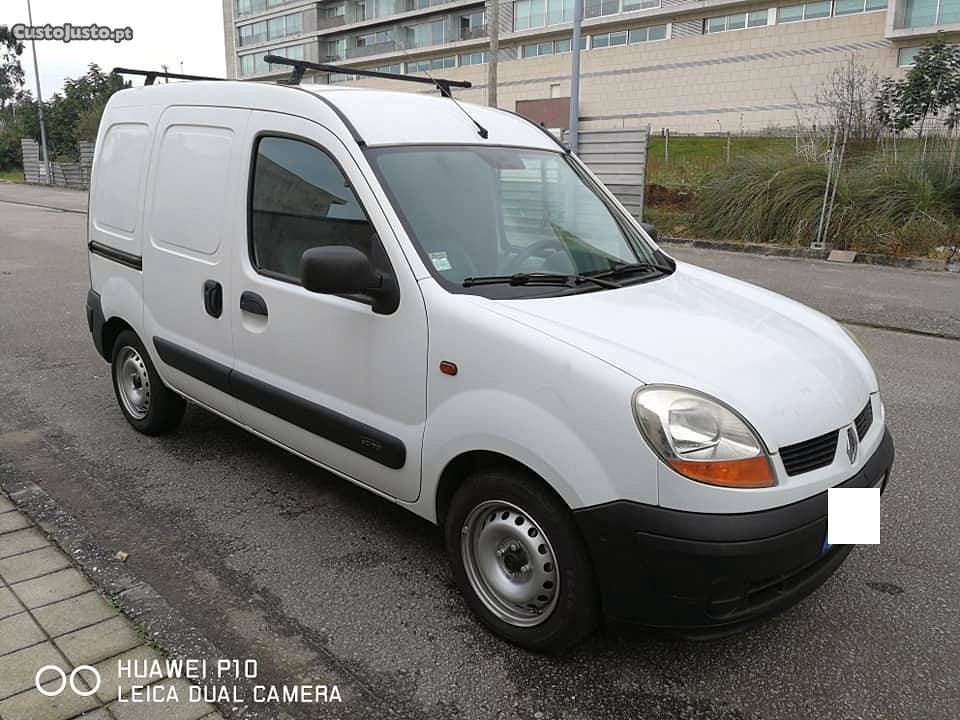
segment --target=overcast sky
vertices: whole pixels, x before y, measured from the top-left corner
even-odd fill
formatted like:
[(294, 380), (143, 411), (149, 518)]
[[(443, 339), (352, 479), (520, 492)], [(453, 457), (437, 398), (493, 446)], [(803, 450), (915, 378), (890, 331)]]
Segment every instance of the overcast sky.
[[(34, 25), (61, 25), (68, 22), (75, 26), (95, 24), (112, 27), (132, 27), (134, 39), (117, 43), (110, 41), (36, 42), (42, 94), (46, 100), (62, 89), (64, 78), (82, 76), (93, 61), (107, 71), (117, 66), (160, 69), (160, 64), (168, 64), (170, 72), (179, 72), (182, 61), (184, 73), (224, 77), (225, 71), (222, 6), (220, 0), (31, 0)], [(0, 23), (11, 26), (20, 22), (27, 23), (27, 0), (0, 0)], [(26, 73), (27, 87), (36, 95), (31, 44), (27, 40), (21, 62)]]

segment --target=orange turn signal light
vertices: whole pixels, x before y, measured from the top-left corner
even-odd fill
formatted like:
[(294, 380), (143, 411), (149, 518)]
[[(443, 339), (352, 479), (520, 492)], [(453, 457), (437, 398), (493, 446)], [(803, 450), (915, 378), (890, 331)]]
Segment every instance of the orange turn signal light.
[(678, 459), (671, 459), (666, 462), (675, 470), (690, 479), (714, 485), (737, 488), (758, 488), (774, 486), (774, 477), (768, 460), (764, 455), (750, 458), (726, 461), (694, 461)]
[(448, 361), (441, 361), (439, 365), (440, 371), (444, 374), (452, 376), (457, 375), (458, 371), (458, 367), (455, 363)]

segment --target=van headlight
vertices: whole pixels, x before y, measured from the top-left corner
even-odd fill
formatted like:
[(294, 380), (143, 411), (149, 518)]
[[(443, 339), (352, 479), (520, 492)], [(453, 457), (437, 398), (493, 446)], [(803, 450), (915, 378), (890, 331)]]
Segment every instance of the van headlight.
[(653, 449), (671, 468), (688, 478), (713, 485), (738, 488), (760, 488), (775, 485), (775, 479), (763, 444), (758, 435), (739, 414), (719, 401), (695, 390), (680, 387), (652, 385), (641, 388), (634, 395), (634, 412), (640, 431)]

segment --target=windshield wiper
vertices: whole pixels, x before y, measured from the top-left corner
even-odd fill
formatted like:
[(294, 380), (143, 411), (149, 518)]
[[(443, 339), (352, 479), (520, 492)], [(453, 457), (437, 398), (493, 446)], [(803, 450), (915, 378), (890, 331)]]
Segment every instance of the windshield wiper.
[(649, 271), (654, 270), (658, 271), (662, 274), (670, 274), (674, 270), (668, 266), (650, 262), (642, 261), (631, 263), (619, 263), (612, 266), (609, 270), (603, 271), (590, 275), (591, 278), (600, 278), (615, 277), (641, 271)]
[(462, 282), (462, 287), (471, 287), (480, 285), (503, 284), (508, 284), (512, 286), (535, 285), (563, 285), (572, 287), (589, 282), (608, 288), (621, 288), (622, 284), (612, 281), (603, 279), (596, 276), (589, 275), (533, 272), (531, 273), (515, 273), (511, 275), (477, 276), (465, 278)]

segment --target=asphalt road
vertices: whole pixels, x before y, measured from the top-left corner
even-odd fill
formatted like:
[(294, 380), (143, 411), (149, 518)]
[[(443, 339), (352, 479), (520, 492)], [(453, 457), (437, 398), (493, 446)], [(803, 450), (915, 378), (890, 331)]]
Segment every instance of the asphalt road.
[[(898, 455), (890, 491), (883, 499), (882, 545), (858, 547), (835, 576), (803, 603), (753, 629), (722, 641), (694, 643), (635, 633), (628, 637), (607, 634), (558, 659), (530, 655), (489, 635), (467, 614), (448, 572), (439, 534), (433, 527), (191, 406), (178, 433), (151, 439), (132, 432), (115, 406), (107, 365), (94, 353), (82, 309), (87, 285), (83, 214), (36, 207), (45, 204), (82, 212), (87, 201), (79, 194), (0, 185), (0, 479), (33, 477), (105, 545), (131, 553), (128, 562), (225, 653), (260, 660), (264, 678), (277, 683), (337, 681), (344, 695), (343, 706), (287, 706), (294, 717), (536, 718), (695, 718), (701, 720), (749, 718), (955, 718), (960, 716), (960, 685), (955, 668), (960, 649), (960, 341), (896, 331), (854, 327), (878, 369)], [(833, 315), (862, 323), (950, 333), (960, 313), (960, 280), (958, 276), (680, 249), (679, 257), (781, 290)], [(3, 437), (35, 437), (33, 442), (3, 441)]]

